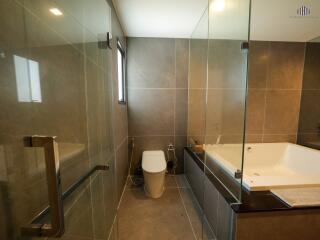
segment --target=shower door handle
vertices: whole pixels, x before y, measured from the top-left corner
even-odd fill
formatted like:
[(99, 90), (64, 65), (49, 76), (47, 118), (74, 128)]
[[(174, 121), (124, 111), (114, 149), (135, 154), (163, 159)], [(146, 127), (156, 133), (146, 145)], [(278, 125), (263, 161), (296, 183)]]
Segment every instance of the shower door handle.
[(25, 236), (52, 237), (60, 237), (64, 232), (64, 217), (63, 204), (61, 184), (60, 175), (58, 146), (54, 136), (30, 136), (25, 138), (26, 146), (31, 147), (43, 147), (44, 149), (46, 172), (47, 184), (49, 201), (50, 213), (50, 224), (47, 224), (31, 222), (29, 226), (21, 228), (21, 234)]

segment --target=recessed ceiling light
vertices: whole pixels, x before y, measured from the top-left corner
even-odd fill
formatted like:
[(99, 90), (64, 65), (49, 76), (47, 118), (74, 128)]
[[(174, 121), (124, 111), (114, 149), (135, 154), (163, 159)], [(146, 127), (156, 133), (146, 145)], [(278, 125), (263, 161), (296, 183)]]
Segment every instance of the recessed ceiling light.
[(213, 11), (216, 12), (220, 12), (224, 11), (225, 7), (225, 0), (214, 0), (213, 5)]
[(59, 16), (63, 15), (64, 14), (57, 8), (52, 8), (48, 10), (54, 15)]

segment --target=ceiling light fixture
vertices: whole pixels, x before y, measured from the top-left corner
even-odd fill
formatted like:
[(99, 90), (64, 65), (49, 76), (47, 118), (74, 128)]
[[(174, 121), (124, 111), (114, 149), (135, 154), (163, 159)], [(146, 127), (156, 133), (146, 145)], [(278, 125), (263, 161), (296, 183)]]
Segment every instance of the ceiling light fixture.
[(56, 16), (60, 16), (64, 14), (61, 12), (62, 11), (57, 8), (50, 8), (49, 10), (52, 14)]
[(225, 7), (225, 0), (214, 0), (213, 5), (213, 11), (216, 12), (220, 12), (224, 11)]

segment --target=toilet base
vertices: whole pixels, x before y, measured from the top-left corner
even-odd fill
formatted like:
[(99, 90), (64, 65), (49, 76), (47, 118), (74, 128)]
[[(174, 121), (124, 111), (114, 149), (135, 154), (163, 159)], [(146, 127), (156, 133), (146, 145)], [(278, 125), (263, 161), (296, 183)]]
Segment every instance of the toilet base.
[(146, 188), (146, 186), (144, 186), (144, 191), (147, 197), (156, 199), (161, 197), (163, 194), (165, 190), (165, 187), (163, 187), (162, 191), (156, 193), (150, 194)]
[(165, 169), (164, 171), (156, 173), (150, 173), (145, 171), (143, 172), (144, 178), (144, 190), (147, 196), (151, 198), (160, 198), (162, 195), (164, 191), (165, 187)]

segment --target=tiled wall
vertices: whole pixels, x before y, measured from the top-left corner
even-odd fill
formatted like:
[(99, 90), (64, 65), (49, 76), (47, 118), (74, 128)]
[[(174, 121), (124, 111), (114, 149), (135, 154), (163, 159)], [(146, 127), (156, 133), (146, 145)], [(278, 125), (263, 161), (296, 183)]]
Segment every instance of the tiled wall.
[(126, 47), (126, 40), (120, 24), (114, 9), (112, 9), (112, 34), (114, 41), (112, 41), (112, 60), (113, 68), (112, 66), (113, 84), (112, 88), (113, 92), (113, 117), (114, 127), (113, 132), (114, 136), (115, 158), (115, 171), (117, 190), (117, 199), (119, 202), (125, 184), (128, 173), (129, 166), (128, 153), (128, 127), (127, 108), (127, 104), (118, 104), (118, 88), (117, 61), (117, 43), (116, 39), (119, 39), (124, 47)]
[(314, 148), (320, 149), (320, 42), (314, 42), (312, 43), (307, 43), (306, 46), (305, 64), (304, 71), (304, 75), (302, 92), (299, 124), (298, 143), (304, 145)]
[(295, 143), (297, 139), (302, 82), (302, 78), (304, 63), (305, 44), (292, 42), (266, 42), (254, 41), (250, 43), (248, 94), (248, 99), (246, 139), (247, 142), (281, 142), (286, 141)]
[(235, 40), (214, 40), (192, 39), (190, 42), (190, 74), (189, 81), (188, 136), (201, 143), (215, 144), (220, 134), (220, 143), (237, 143), (242, 141), (243, 137), (244, 115), (245, 109), (246, 75), (246, 63), (245, 54), (240, 47), (242, 42)]
[(166, 152), (167, 146), (170, 143), (175, 144), (178, 163), (177, 173), (183, 171), (183, 148), (186, 144), (187, 126), (188, 77), (189, 40), (180, 39), (136, 38), (127, 38), (127, 67), (128, 101), (129, 137), (134, 137), (135, 147), (133, 151), (133, 157), (131, 173), (136, 173), (141, 163), (142, 152), (145, 150), (162, 150)]

